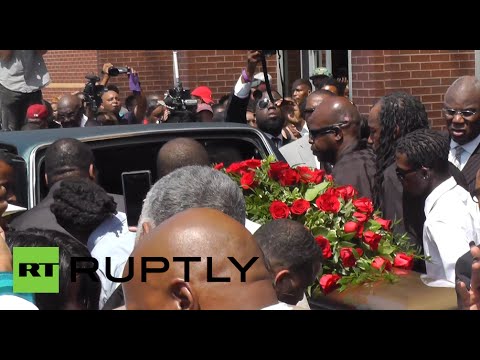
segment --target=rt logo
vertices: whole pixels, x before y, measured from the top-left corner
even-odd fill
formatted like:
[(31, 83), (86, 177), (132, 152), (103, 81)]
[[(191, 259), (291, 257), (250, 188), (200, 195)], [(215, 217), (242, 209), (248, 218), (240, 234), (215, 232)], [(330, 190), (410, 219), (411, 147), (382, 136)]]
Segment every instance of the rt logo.
[(14, 293), (59, 293), (59, 247), (13, 247), (13, 289)]

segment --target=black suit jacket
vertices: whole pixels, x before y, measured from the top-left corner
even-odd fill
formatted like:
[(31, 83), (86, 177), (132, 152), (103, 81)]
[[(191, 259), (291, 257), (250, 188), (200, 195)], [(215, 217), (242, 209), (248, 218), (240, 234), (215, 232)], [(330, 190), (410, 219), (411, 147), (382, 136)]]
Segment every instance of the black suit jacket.
[(480, 166), (480, 144), (474, 151), (470, 157), (468, 161), (462, 170), (462, 174), (463, 174), (467, 182), (469, 192), (472, 193), (475, 189), (476, 174)]
[(61, 180), (53, 185), (44, 199), (34, 207), (14, 219), (10, 224), (14, 230), (25, 230), (29, 228), (36, 228), (59, 231), (70, 236), (72, 236), (68, 231), (58, 224), (54, 215), (50, 209), (50, 205), (54, 203), (53, 192), (60, 187)]
[(246, 97), (247, 98), (242, 99), (236, 96), (232, 93), (230, 97), (228, 108), (227, 107), (225, 122), (233, 122), (247, 124), (246, 114), (250, 96)]

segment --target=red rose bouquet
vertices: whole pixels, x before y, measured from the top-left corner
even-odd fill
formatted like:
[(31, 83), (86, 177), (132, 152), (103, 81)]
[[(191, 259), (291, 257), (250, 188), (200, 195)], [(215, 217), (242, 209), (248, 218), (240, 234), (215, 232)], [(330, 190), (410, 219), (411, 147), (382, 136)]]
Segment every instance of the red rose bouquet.
[(375, 210), (372, 202), (369, 198), (357, 196), (357, 191), (351, 186), (335, 186), (332, 178), (323, 171), (303, 166), (292, 168), (286, 163), (278, 161), (271, 157), (265, 160), (252, 159), (231, 164), (227, 169), (220, 163), (215, 168), (226, 173), (242, 187), (245, 196), (247, 216), (250, 220), (263, 224), (273, 219), (287, 218), (299, 221), (311, 230), (323, 252), (323, 274), (310, 289), (310, 294), (320, 289), (322, 293), (326, 294), (336, 289), (343, 290), (350, 284), (359, 284), (384, 279), (392, 281), (396, 279), (395, 268), (412, 269), (414, 257), (419, 259), (418, 250), (411, 245), (406, 235), (398, 236), (391, 231), (392, 221), (383, 219), (380, 212)]

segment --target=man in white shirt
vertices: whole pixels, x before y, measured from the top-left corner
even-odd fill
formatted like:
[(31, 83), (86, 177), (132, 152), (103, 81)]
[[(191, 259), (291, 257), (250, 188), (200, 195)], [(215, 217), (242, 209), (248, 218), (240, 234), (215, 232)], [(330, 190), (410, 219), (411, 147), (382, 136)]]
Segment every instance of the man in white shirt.
[(477, 170), (480, 168), (480, 121), (478, 121), (480, 117), (480, 80), (472, 76), (463, 76), (456, 80), (448, 89), (445, 95), (443, 114), (451, 138), (450, 142), (449, 161), (453, 163), (456, 167), (460, 169), (465, 177), (470, 192), (475, 191), (475, 178)]
[(450, 176), (448, 169), (448, 154), (449, 150), (448, 139), (443, 135), (436, 131), (428, 129), (419, 129), (398, 140), (396, 155), (397, 175), (402, 184), (405, 193), (425, 199), (424, 208), (426, 218), (423, 229), (423, 242), (425, 255), (431, 258), (426, 264), (427, 275), (422, 279), (430, 286), (455, 287), (455, 263), (469, 248), (469, 243), (479, 244), (480, 227), (478, 206), (474, 203), (469, 193), (456, 183), (454, 178)]

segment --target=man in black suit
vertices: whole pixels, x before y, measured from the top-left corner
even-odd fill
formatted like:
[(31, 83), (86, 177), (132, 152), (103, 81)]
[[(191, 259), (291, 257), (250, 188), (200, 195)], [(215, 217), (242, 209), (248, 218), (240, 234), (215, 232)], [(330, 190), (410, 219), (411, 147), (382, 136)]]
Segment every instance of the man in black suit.
[(445, 95), (443, 114), (449, 134), (451, 139), (450, 144), (449, 161), (455, 165), (461, 170), (468, 184), (468, 190), (472, 193), (475, 189), (475, 180), (477, 171), (480, 167), (480, 80), (472, 76), (463, 76), (456, 80), (448, 89)]
[[(56, 230), (71, 236), (70, 233), (57, 223), (57, 221), (50, 209), (50, 205), (54, 202), (53, 195), (54, 191), (59, 188), (62, 180), (76, 177), (89, 178), (95, 181), (94, 155), (89, 146), (76, 139), (70, 138), (64, 138), (56, 141), (49, 146), (45, 155), (45, 178), (49, 191), (46, 197), (34, 207), (16, 218), (12, 221), (11, 226), (17, 230), (23, 230), (34, 227), (45, 229)], [(123, 212), (124, 204), (122, 197), (118, 195), (114, 196), (111, 194), (117, 204), (117, 209)]]
[[(282, 136), (281, 132), (286, 122), (286, 118), (280, 109), (283, 102), (281, 95), (276, 91), (272, 90), (271, 92), (274, 102), (269, 99), (268, 93), (264, 91), (257, 103), (255, 111), (257, 128), (262, 131), (270, 142), (271, 146), (277, 149), (288, 143)], [(234, 88), (226, 113), (226, 122), (234, 122), (247, 124), (246, 114), (251, 92), (253, 78), (257, 64), (261, 61), (263, 55), (259, 50), (249, 50), (248, 55), (247, 66), (243, 71)]]

